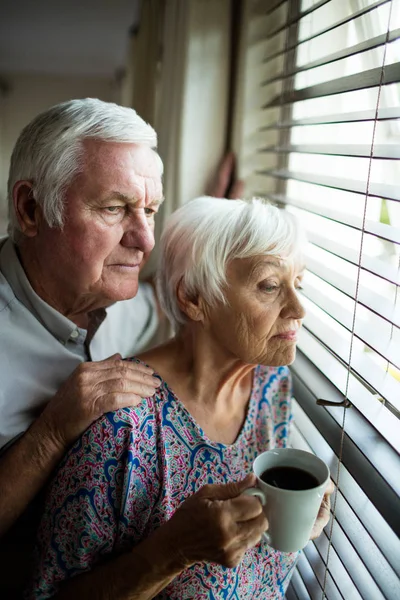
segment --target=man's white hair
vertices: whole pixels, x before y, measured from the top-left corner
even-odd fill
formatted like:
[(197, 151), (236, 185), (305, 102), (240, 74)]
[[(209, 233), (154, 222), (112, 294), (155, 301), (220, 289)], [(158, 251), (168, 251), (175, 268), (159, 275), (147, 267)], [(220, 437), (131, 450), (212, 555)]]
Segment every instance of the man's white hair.
[[(154, 149), (157, 145), (157, 135), (153, 128), (142, 119), (133, 109), (91, 98), (72, 100), (56, 105), (35, 117), (22, 131), (17, 141), (12, 154), (8, 183), (9, 235), (15, 240), (20, 229), (13, 205), (13, 189), (16, 181), (27, 180), (33, 184), (32, 194), (36, 201), (42, 208), (45, 220), (52, 227), (62, 227), (65, 191), (82, 168), (83, 144), (84, 139), (95, 138), (106, 141), (142, 144)], [(160, 165), (160, 175), (163, 169), (161, 160), (158, 156)]]
[(227, 285), (226, 274), (228, 263), (235, 259), (248, 258), (260, 255), (268, 255), (284, 258), (292, 256), (300, 260), (304, 249), (305, 237), (295, 217), (287, 211), (278, 208), (260, 199), (255, 198), (250, 201), (219, 199), (211, 197), (200, 197), (189, 202), (173, 213), (167, 221), (160, 243), (160, 257), (157, 275), (157, 283), (160, 302), (176, 331), (189, 320), (179, 307), (177, 296), (177, 290), (180, 283), (188, 297), (194, 298), (201, 294), (207, 304), (213, 306), (218, 302), (225, 302), (224, 289)]

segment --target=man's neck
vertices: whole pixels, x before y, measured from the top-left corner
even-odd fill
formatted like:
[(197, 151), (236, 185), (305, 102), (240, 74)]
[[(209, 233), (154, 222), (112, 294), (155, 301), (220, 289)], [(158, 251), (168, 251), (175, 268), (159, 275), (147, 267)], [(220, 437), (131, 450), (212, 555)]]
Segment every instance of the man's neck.
[(90, 314), (100, 308), (104, 309), (103, 307), (95, 306), (90, 306), (87, 301), (79, 303), (76, 302), (76, 298), (71, 297), (64, 291), (61, 295), (57, 288), (57, 282), (46, 274), (40, 263), (36, 258), (35, 253), (23, 246), (19, 246), (16, 250), (26, 276), (33, 290), (41, 299), (58, 312), (67, 318), (80, 328), (88, 330), (91, 319)]

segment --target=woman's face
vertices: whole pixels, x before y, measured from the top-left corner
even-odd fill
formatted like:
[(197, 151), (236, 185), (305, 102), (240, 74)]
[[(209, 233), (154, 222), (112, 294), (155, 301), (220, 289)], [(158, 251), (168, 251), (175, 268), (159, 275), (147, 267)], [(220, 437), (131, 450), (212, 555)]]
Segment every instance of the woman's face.
[(213, 308), (208, 307), (206, 311), (210, 334), (225, 353), (239, 359), (248, 364), (261, 364), (269, 366), (289, 365), (295, 358), (297, 335), (305, 314), (304, 310), (299, 300), (298, 292), (305, 267), (292, 259), (281, 259), (270, 256), (260, 256), (246, 259), (235, 259), (229, 265), (227, 271), (228, 288), (225, 292), (227, 303)]

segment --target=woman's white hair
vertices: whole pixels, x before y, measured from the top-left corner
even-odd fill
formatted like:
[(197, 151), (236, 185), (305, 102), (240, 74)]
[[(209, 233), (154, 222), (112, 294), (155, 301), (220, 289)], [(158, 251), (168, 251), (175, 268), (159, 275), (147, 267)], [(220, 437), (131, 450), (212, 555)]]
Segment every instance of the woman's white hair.
[[(52, 227), (62, 227), (63, 221), (64, 196), (69, 185), (82, 168), (83, 140), (90, 138), (97, 138), (105, 141), (143, 144), (155, 149), (157, 145), (157, 135), (153, 128), (144, 121), (133, 109), (91, 98), (72, 100), (56, 105), (37, 116), (23, 129), (17, 141), (12, 154), (8, 181), (9, 235), (15, 240), (20, 229), (13, 205), (13, 189), (16, 181), (27, 180), (33, 184), (32, 195), (42, 208), (45, 220)], [(161, 175), (163, 170), (161, 158), (159, 158)]]
[(250, 201), (219, 199), (211, 197), (201, 197), (187, 203), (172, 214), (167, 221), (160, 243), (160, 258), (157, 275), (157, 283), (160, 300), (163, 308), (176, 330), (189, 320), (180, 308), (177, 297), (178, 284), (183, 285), (183, 289), (187, 296), (194, 298), (201, 294), (207, 304), (213, 306), (218, 302), (225, 302), (224, 289), (227, 284), (226, 273), (228, 263), (235, 259), (248, 258), (260, 255), (270, 255), (283, 258), (294, 256), (300, 259), (305, 241), (305, 236), (293, 215), (262, 200), (254, 198)]

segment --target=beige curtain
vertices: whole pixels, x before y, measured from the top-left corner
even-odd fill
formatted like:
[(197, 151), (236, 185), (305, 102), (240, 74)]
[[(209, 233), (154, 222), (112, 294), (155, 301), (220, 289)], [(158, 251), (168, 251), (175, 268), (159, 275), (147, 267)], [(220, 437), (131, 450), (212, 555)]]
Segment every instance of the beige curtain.
[[(231, 27), (231, 0), (144, 0), (139, 28), (132, 36), (126, 72), (121, 91), (123, 103), (134, 107), (140, 115), (154, 126), (158, 134), (158, 149), (164, 163), (164, 190), (165, 200), (157, 222), (156, 239), (157, 244), (165, 219), (180, 205), (196, 196), (204, 194), (208, 183), (226, 147), (230, 75)], [(153, 272), (157, 258), (157, 245), (144, 272), (145, 276)]]
[(143, 0), (139, 27), (131, 32), (126, 70), (121, 92), (122, 104), (134, 107), (141, 117), (154, 126), (155, 120), (157, 92), (161, 53), (162, 31), (165, 4), (164, 0)]

